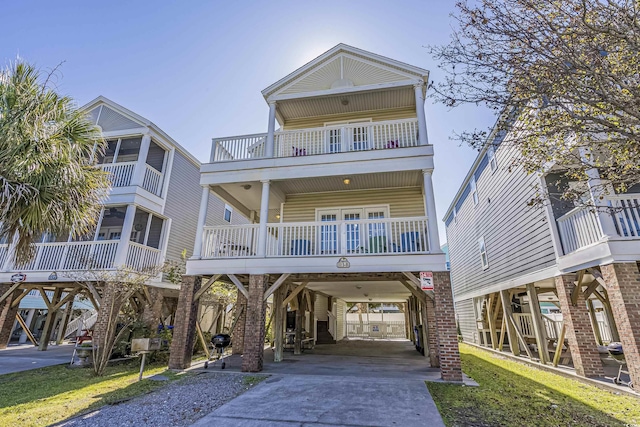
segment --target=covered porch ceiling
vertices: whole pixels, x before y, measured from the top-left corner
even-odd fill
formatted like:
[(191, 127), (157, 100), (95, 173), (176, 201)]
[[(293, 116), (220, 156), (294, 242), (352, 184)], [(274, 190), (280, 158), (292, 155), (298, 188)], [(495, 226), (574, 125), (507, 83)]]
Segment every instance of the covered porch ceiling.
[[(269, 209), (279, 211), (281, 203), (285, 203), (287, 195), (347, 191), (390, 188), (422, 187), (423, 179), (421, 171), (414, 170), (410, 171), (373, 173), (369, 174), (351, 175), (347, 173), (337, 176), (302, 178), (271, 182)], [(260, 208), (262, 185), (257, 181), (226, 184), (211, 187), (213, 191), (230, 205), (244, 213), (252, 211), (259, 212)], [(348, 179), (348, 184), (345, 184), (345, 179)]]
[(397, 281), (363, 281), (341, 282), (314, 282), (307, 285), (308, 289), (341, 299), (347, 302), (358, 303), (362, 302), (383, 303), (405, 302), (411, 294), (407, 288), (401, 283)]
[(379, 110), (388, 110), (404, 108), (415, 108), (415, 92), (413, 86), (409, 84), (403, 86), (365, 91), (367, 92), (344, 91), (338, 94), (279, 100), (276, 106), (276, 118), (281, 126), (287, 126), (293, 120), (313, 117), (337, 115)]

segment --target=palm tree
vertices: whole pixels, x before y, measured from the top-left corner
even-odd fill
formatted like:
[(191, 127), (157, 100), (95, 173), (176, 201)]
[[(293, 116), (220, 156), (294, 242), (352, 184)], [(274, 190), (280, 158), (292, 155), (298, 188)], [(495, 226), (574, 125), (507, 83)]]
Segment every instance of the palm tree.
[(99, 128), (90, 122), (84, 113), (74, 108), (72, 99), (58, 94), (50, 81), (51, 72), (44, 79), (41, 72), (28, 63), (19, 59), (0, 71), (0, 240), (14, 244), (13, 260), (18, 263), (28, 262), (34, 255), (34, 242), (45, 233), (66, 237), (70, 232), (75, 237), (87, 234), (95, 225), (99, 213), (100, 203), (109, 187), (108, 175), (93, 166), (93, 153), (103, 151), (105, 144)]

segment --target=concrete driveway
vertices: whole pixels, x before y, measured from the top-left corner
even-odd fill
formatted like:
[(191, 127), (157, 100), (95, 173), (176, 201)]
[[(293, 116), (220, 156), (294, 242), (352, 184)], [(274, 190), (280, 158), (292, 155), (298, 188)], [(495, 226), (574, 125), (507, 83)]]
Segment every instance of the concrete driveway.
[(64, 345), (56, 346), (50, 345), (46, 351), (38, 351), (36, 347), (32, 345), (26, 345), (10, 346), (6, 349), (0, 350), (0, 375), (17, 372), (66, 363), (70, 363), (72, 353), (75, 345), (69, 344)]
[[(271, 374), (270, 378), (201, 419), (193, 426), (407, 426), (445, 426), (423, 381), (439, 379), (439, 370), (429, 368), (426, 359), (418, 354), (408, 341), (385, 342), (353, 341), (329, 345), (322, 345), (299, 356), (286, 352), (284, 362), (274, 364), (272, 351), (265, 351), (265, 373)], [(235, 356), (227, 359), (227, 370), (238, 371), (241, 364), (240, 357)], [(216, 371), (220, 368), (212, 365), (209, 370)]]

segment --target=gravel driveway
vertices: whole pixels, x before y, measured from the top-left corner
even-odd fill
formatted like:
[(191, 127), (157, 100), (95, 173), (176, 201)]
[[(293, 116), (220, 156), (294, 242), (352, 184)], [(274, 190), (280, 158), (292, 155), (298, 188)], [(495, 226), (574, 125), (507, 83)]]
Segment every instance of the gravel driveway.
[(61, 427), (107, 427), (134, 426), (138, 427), (149, 426), (188, 426), (253, 386), (243, 379), (249, 375), (217, 373), (198, 373), (193, 376), (172, 383), (165, 387), (146, 395), (115, 405), (108, 405), (87, 414), (54, 425)]

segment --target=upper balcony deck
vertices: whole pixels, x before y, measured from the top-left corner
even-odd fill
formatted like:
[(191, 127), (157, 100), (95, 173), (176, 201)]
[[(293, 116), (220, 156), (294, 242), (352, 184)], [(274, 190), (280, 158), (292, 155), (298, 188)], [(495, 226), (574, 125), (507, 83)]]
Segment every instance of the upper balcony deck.
[(337, 155), (348, 152), (414, 147), (419, 146), (418, 119), (405, 119), (386, 121), (357, 123), (291, 130), (282, 130), (274, 132), (274, 147), (272, 156), (267, 148), (268, 133), (218, 138), (213, 139), (210, 163), (231, 161), (261, 159), (272, 157), (280, 158), (309, 156), (327, 154)]

